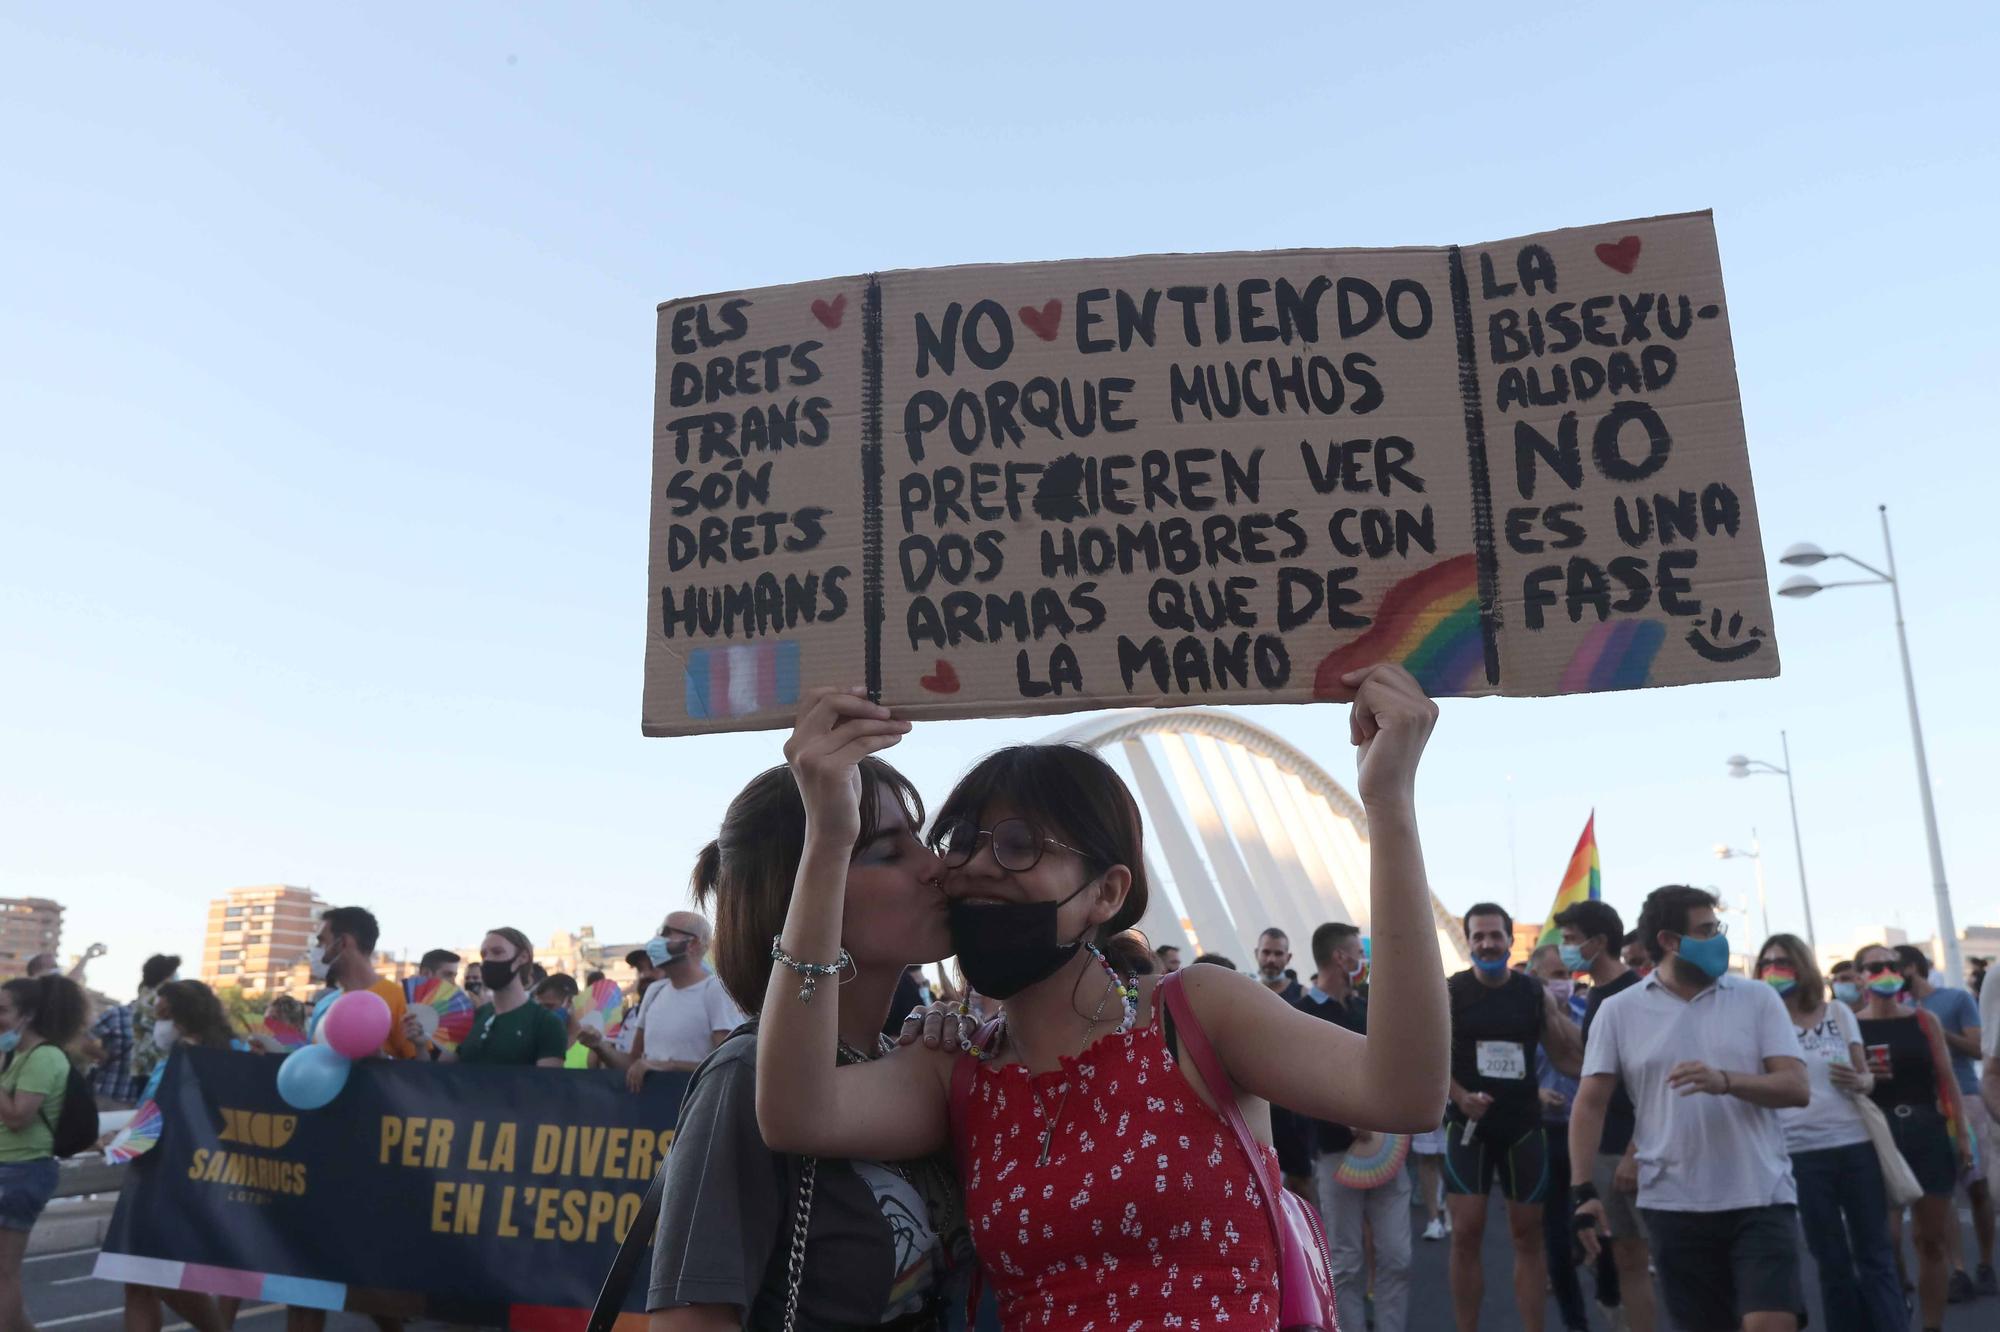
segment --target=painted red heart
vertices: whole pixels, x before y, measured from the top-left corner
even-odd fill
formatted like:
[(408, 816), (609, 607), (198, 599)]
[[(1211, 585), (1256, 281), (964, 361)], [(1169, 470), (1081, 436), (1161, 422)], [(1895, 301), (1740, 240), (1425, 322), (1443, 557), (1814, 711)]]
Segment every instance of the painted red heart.
[(960, 688), (960, 680), (954, 668), (947, 660), (941, 658), (936, 660), (934, 673), (920, 678), (919, 683), (926, 691), (941, 694), (957, 693)]
[(812, 301), (811, 310), (816, 319), (827, 329), (837, 329), (842, 322), (847, 296), (843, 293), (836, 296), (831, 303), (818, 299)]
[(1627, 235), (1614, 244), (1602, 243), (1595, 246), (1595, 254), (1604, 265), (1624, 274), (1631, 274), (1636, 267), (1641, 248), (1640, 237)]
[(1060, 326), (1063, 305), (1059, 299), (1051, 298), (1038, 310), (1031, 306), (1021, 307), (1018, 312), (1023, 322), (1043, 341), (1053, 341), (1057, 336)]

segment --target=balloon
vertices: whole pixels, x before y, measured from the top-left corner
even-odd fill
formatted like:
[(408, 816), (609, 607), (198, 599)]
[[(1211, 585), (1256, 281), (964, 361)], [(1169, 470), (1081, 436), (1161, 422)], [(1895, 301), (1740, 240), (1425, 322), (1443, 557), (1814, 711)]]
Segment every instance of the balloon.
[(277, 1077), (277, 1089), (282, 1099), (293, 1108), (304, 1111), (321, 1108), (333, 1100), (345, 1086), (351, 1066), (350, 1061), (328, 1046), (308, 1045), (293, 1051), (280, 1064)]
[(329, 1009), (322, 1025), (327, 1037), (327, 1044), (337, 1053), (350, 1060), (376, 1055), (389, 1037), (392, 1017), (390, 1008), (381, 996), (370, 991), (358, 990), (341, 995)]

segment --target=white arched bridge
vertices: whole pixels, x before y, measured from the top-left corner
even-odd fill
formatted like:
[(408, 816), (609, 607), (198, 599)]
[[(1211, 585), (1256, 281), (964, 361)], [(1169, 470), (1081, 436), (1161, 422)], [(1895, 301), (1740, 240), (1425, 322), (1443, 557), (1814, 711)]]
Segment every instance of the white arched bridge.
[[(1121, 711), (1049, 735), (1048, 743), (1074, 743), (1098, 752), (1129, 775), (1148, 830), (1147, 871), (1154, 893), (1140, 927), (1155, 945), (1178, 945), (1188, 954), (1213, 951), (1250, 965), (1257, 936), (1268, 926), (1284, 929), (1292, 941), (1295, 969), (1309, 974), (1311, 930), (1328, 921), (1350, 923), (1369, 935), (1369, 832), (1362, 804), (1307, 756), (1275, 734), (1230, 713), (1208, 709)], [(1432, 914), (1447, 971), (1467, 965), (1458, 922), (1432, 895)]]

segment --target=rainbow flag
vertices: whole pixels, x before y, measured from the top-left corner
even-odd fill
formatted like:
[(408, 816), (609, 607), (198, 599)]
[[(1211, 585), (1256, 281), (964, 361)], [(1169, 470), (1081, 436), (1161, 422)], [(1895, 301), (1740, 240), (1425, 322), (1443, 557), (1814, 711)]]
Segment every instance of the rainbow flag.
[(1315, 675), (1315, 695), (1332, 697), (1342, 673), (1383, 662), (1403, 664), (1432, 697), (1463, 694), (1486, 683), (1483, 639), (1481, 635), (1475, 555), (1451, 557), (1397, 583), (1386, 593), (1369, 628), (1322, 660)]
[(1573, 905), (1588, 900), (1601, 900), (1601, 868), (1594, 833), (1594, 815), (1593, 811), (1572, 854), (1551, 908), (1537, 946), (1560, 942), (1560, 931), (1555, 922), (1555, 916)]

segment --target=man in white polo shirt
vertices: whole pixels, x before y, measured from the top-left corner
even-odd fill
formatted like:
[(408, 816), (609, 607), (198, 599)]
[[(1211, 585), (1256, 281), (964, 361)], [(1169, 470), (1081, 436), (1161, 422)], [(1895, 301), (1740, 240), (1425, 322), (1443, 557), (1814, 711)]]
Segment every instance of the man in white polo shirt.
[[(1775, 989), (1728, 973), (1728, 945), (1712, 893), (1686, 886), (1667, 886), (1646, 898), (1636, 932), (1657, 965), (1647, 979), (1606, 1001), (1596, 1015), (1572, 1116), (1572, 1134), (1586, 1142), (1596, 1140), (1615, 1084), (1622, 1080), (1634, 1103), (1638, 1198), (1671, 1321), (1684, 1332), (1796, 1332), (1802, 1309), (1796, 1194), (1777, 1107), (1806, 1105), (1810, 1090), (1796, 1032)], [(1578, 1202), (1576, 1225), (1594, 1257), (1604, 1216), (1586, 1158), (1572, 1162), (1572, 1190)]]

